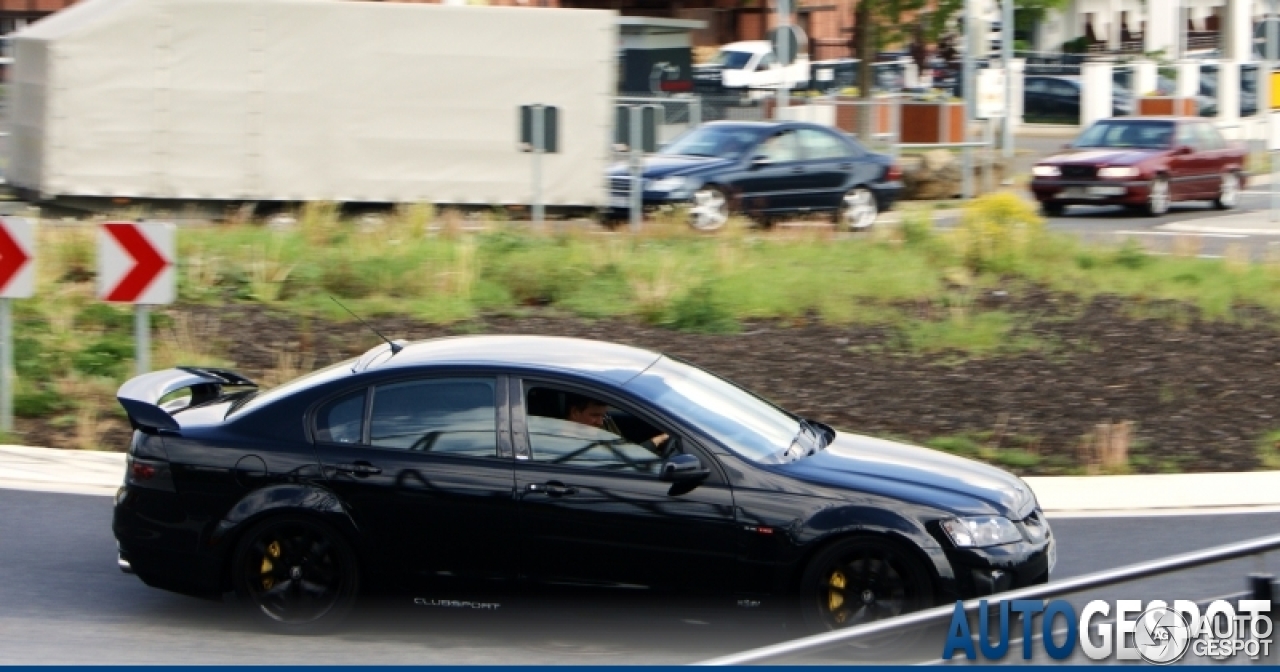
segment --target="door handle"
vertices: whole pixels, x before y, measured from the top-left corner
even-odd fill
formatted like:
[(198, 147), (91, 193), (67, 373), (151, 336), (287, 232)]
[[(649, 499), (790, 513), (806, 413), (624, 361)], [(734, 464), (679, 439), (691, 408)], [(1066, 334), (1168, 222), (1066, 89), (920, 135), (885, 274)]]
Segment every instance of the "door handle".
[(380, 474), (382, 472), (381, 468), (375, 466), (370, 463), (363, 461), (358, 461), (354, 463), (332, 465), (333, 470), (343, 473), (349, 473), (358, 476), (364, 476)]
[(801, 166), (791, 167), (791, 172), (794, 173), (801, 173), (805, 172), (805, 168)]
[(853, 168), (853, 164), (851, 163), (841, 163), (840, 165), (839, 163), (839, 168), (843, 170), (849, 170)]
[(578, 488), (571, 486), (567, 486), (559, 482), (554, 481), (542, 484), (531, 483), (526, 486), (526, 491), (530, 493), (538, 493), (547, 494), (554, 497), (574, 495), (578, 493)]

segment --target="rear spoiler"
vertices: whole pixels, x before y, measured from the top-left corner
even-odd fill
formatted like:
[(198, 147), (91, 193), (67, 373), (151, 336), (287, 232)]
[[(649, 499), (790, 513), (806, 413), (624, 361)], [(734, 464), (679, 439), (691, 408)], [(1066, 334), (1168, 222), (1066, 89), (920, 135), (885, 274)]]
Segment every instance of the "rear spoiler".
[(117, 392), (117, 398), (127, 413), (134, 429), (179, 430), (179, 424), (166, 409), (158, 404), (159, 400), (174, 392), (189, 388), (191, 392), (190, 400), (183, 407), (198, 405), (222, 396), (222, 388), (228, 386), (257, 388), (256, 383), (232, 371), (214, 368), (179, 367), (145, 374), (131, 379), (122, 385)]

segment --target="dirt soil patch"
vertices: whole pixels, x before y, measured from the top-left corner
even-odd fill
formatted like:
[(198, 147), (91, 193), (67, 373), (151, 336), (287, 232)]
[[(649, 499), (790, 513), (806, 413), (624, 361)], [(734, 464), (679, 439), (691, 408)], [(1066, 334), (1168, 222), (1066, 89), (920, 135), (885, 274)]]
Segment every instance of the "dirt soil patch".
[[(738, 334), (681, 333), (628, 320), (587, 320), (535, 309), (520, 317), (492, 316), (446, 327), (397, 317), (378, 317), (373, 324), (393, 338), (418, 339), (466, 333), (543, 334), (605, 339), (669, 352), (732, 379), (798, 413), (855, 432), (923, 442), (936, 437), (968, 434), (990, 449), (981, 457), (1022, 474), (1081, 473), (1081, 442), (1099, 423), (1132, 421), (1129, 471), (1248, 471), (1259, 467), (1258, 444), (1263, 433), (1280, 428), (1280, 337), (1275, 318), (1203, 322), (1186, 306), (1176, 306), (1185, 321), (1136, 317), (1123, 300), (1109, 296), (1083, 303), (1072, 297), (1030, 290), (986, 301), (1018, 315), (1024, 332), (1061, 345), (1055, 350), (978, 359), (906, 353), (894, 328), (824, 325), (813, 319), (746, 323)], [(301, 369), (315, 368), (356, 355), (379, 343), (361, 324), (302, 320), (256, 306), (239, 305), (220, 309), (196, 306), (173, 308), (198, 320), (216, 316), (223, 329), (209, 336), (242, 373), (259, 380), (281, 364), (281, 352), (296, 353)], [(16, 429), (30, 445), (67, 446), (66, 432), (44, 420), (22, 419)], [(115, 421), (102, 438), (104, 450), (124, 449), (129, 433), (122, 422)], [(1035, 464), (1016, 464), (996, 453), (1015, 448)], [(921, 315), (932, 315), (934, 308), (921, 306)]]

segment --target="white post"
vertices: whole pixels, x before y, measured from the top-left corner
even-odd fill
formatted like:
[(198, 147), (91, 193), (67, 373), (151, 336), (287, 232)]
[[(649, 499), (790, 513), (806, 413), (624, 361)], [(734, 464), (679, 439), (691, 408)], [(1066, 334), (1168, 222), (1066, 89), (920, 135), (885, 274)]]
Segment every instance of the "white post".
[(149, 307), (142, 304), (135, 304), (135, 353), (136, 375), (142, 375), (150, 372), (150, 332)]
[(1200, 62), (1195, 60), (1182, 60), (1176, 63), (1177, 74), (1175, 95), (1179, 97), (1193, 97), (1198, 94), (1200, 78)]
[[(1006, 108), (1006, 118), (1008, 123), (1015, 132), (1023, 125), (1024, 105), (1024, 83), (1026, 60), (1018, 58), (1009, 59), (1006, 70), (1006, 85), (1010, 92), (1010, 99)], [(1009, 143), (1011, 147), (1013, 143)]]
[(1082, 90), (1080, 110), (1080, 126), (1085, 129), (1098, 120), (1111, 117), (1113, 113), (1112, 78), (1112, 64), (1108, 62), (1087, 62), (1082, 65)]
[(1013, 118), (1012, 113), (1014, 94), (1014, 87), (1012, 83), (1010, 63), (1013, 57), (1014, 15), (1014, 0), (1001, 0), (1002, 13), (1001, 34), (1001, 60), (1005, 73), (1004, 110), (1004, 116), (1001, 123), (1002, 129), (1002, 151), (1005, 159), (1011, 161), (1014, 155)]
[(11, 431), (13, 427), (13, 344), (11, 318), (11, 300), (7, 298), (0, 298), (0, 430), (6, 433)]
[[(1230, 59), (1224, 59), (1218, 63), (1218, 115), (1216, 120), (1220, 123), (1234, 124), (1240, 121), (1240, 62)], [(1237, 139), (1241, 137), (1240, 128), (1229, 128), (1223, 130), (1229, 137)]]
[(1179, 37), (1185, 28), (1180, 25), (1181, 17), (1180, 0), (1146, 0), (1146, 21), (1144, 31), (1144, 51), (1149, 52), (1164, 51), (1167, 59), (1176, 59), (1182, 55), (1178, 52), (1180, 41)]
[(1238, 63), (1252, 60), (1253, 21), (1252, 10), (1253, 0), (1227, 0), (1225, 15), (1226, 26), (1223, 27), (1223, 52), (1227, 58)]
[(1136, 96), (1143, 96), (1155, 92), (1158, 87), (1158, 67), (1155, 62), (1146, 60), (1139, 60), (1131, 63), (1133, 78), (1133, 89), (1132, 93)]
[(643, 208), (643, 155), (641, 146), (643, 142), (643, 107), (639, 105), (632, 105), (629, 110), (630, 120), (629, 129), (631, 181), (630, 198), (630, 225), (633, 232), (639, 231), (641, 227)]

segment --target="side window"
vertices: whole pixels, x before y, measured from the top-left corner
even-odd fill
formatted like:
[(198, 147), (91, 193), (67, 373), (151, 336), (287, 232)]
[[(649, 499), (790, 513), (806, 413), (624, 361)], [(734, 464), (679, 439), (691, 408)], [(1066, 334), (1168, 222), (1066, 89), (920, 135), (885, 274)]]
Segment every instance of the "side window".
[(315, 438), (316, 442), (353, 444), (362, 442), (363, 437), (366, 391), (362, 389), (327, 402), (319, 409), (315, 417)]
[(762, 144), (759, 152), (774, 162), (786, 162), (799, 160), (800, 155), (795, 131), (785, 131), (768, 139)]
[(1189, 146), (1196, 150), (1200, 150), (1198, 139), (1195, 133), (1193, 124), (1179, 124), (1177, 132), (1177, 136), (1176, 146)]
[(612, 407), (596, 399), (553, 387), (527, 385), (525, 394), (527, 422), (532, 461), (574, 467), (613, 471), (623, 473), (656, 475), (664, 456), (674, 448), (675, 444), (666, 433), (622, 409)]
[(773, 54), (769, 53), (764, 55), (761, 59), (757, 67), (757, 71), (767, 70), (776, 66), (777, 62)]
[(1024, 93), (1044, 93), (1046, 89), (1046, 85), (1045, 80), (1037, 78), (1027, 78), (1024, 87)]
[(411, 381), (375, 386), (370, 426), (370, 443), (377, 447), (476, 457), (497, 457), (495, 380), (491, 378), (442, 378)]
[(1206, 123), (1197, 123), (1199, 145), (1200, 149), (1207, 150), (1217, 150), (1226, 148), (1226, 143), (1218, 130), (1210, 124)]
[(813, 160), (843, 158), (851, 155), (849, 147), (837, 137), (827, 132), (811, 129), (801, 129), (797, 134), (806, 159)]

